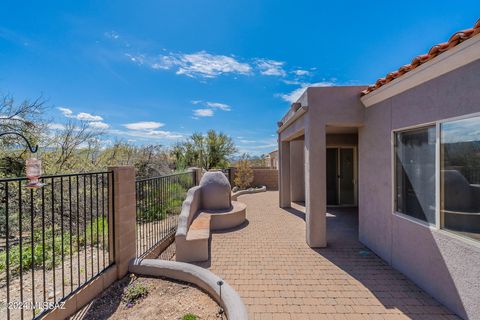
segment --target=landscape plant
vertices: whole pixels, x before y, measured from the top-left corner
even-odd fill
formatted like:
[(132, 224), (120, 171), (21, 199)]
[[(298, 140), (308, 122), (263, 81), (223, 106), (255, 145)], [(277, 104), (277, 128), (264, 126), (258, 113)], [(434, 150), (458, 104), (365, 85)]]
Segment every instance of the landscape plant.
[(182, 318), (182, 320), (197, 320), (198, 318), (195, 314), (189, 313), (187, 314), (185, 314)]
[[(16, 244), (9, 247), (9, 272), (13, 275), (19, 274), (20, 270), (27, 271), (33, 268), (40, 268), (45, 264), (45, 269), (51, 269), (61, 263), (62, 248), (63, 243), (63, 255), (67, 257), (70, 253), (74, 253), (86, 245), (103, 245), (103, 235), (108, 235), (108, 222), (106, 218), (94, 218), (91, 224), (87, 223), (85, 230), (80, 230), (81, 235), (72, 235), (69, 231), (64, 231), (62, 235), (58, 231), (54, 233), (51, 227), (46, 227), (43, 233), (41, 229), (34, 230), (33, 237), (33, 261), (32, 258), (32, 246), (29, 238), (23, 243), (22, 250), (20, 250), (20, 245)], [(0, 251), (0, 274), (6, 270), (6, 251)], [(102, 250), (108, 250), (108, 241), (105, 241), (105, 248)], [(70, 251), (70, 240), (75, 244)], [(55, 259), (55, 265), (52, 263)]]
[(254, 177), (252, 168), (251, 168), (250, 164), (247, 159), (243, 159), (239, 161), (238, 160), (236, 171), (235, 173), (234, 184), (241, 189), (246, 189), (250, 187), (253, 182)]
[(187, 140), (177, 143), (172, 149), (172, 155), (175, 160), (176, 167), (179, 168), (198, 167), (207, 170), (215, 168), (220, 169), (229, 167), (229, 159), (237, 150), (231, 137), (230, 137), (223, 133), (210, 130), (205, 135), (200, 133), (194, 133)]
[(148, 286), (140, 282), (135, 282), (131, 283), (133, 284), (128, 285), (125, 291), (122, 296), (122, 300), (126, 305), (130, 307), (137, 303), (138, 303), (138, 301), (144, 298), (148, 295), (149, 291), (149, 290)]

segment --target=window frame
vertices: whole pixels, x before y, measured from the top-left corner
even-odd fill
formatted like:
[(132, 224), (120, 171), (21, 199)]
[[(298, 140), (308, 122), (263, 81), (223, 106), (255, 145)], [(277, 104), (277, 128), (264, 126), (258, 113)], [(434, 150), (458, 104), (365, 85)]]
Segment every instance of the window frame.
[[(447, 236), (463, 241), (480, 248), (480, 241), (467, 237), (459, 235), (456, 233), (447, 229), (442, 228), (442, 218), (440, 210), (441, 200), (441, 179), (440, 175), (441, 165), (441, 125), (449, 122), (468, 119), (471, 118), (480, 117), (480, 112), (472, 113), (443, 119), (399, 128), (391, 130), (391, 178), (392, 183), (391, 194), (391, 204), (392, 214), (398, 217), (439, 232)], [(435, 223), (430, 223), (403, 213), (396, 210), (397, 206), (396, 187), (397, 183), (396, 168), (396, 152), (395, 148), (396, 134), (399, 133), (425, 128), (435, 126), (435, 203)]]
[[(397, 194), (396, 189), (397, 185), (396, 164), (396, 134), (422, 129), (426, 129), (430, 127), (434, 127), (436, 132), (435, 147), (435, 162), (437, 158), (437, 135), (438, 125), (434, 122), (430, 122), (398, 129), (392, 130), (391, 140), (392, 144), (392, 208), (392, 212), (396, 215), (427, 227), (435, 227), (437, 222), (437, 208), (435, 208), (435, 224), (417, 218), (397, 210)], [(435, 206), (437, 206), (437, 169), (437, 164), (435, 163)]]

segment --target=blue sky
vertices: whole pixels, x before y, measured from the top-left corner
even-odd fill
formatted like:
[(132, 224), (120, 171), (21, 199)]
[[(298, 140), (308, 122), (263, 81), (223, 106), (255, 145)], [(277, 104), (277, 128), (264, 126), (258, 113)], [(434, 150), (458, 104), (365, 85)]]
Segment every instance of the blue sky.
[(233, 137), (240, 151), (259, 154), (276, 149), (276, 122), (287, 111), (291, 101), (308, 85), (350, 85), (369, 84), (426, 51), (434, 44), (446, 41), (453, 32), (471, 27), (479, 17), (480, 1), (398, 1), (394, 3), (367, 1), (208, 1), (3, 1), (0, 5), (0, 92), (11, 94), (18, 100), (43, 96), (48, 99), (54, 129), (72, 117), (108, 131), (106, 140), (123, 139), (139, 144), (157, 144), (170, 145), (194, 132), (204, 132), (210, 129), (222, 131)]

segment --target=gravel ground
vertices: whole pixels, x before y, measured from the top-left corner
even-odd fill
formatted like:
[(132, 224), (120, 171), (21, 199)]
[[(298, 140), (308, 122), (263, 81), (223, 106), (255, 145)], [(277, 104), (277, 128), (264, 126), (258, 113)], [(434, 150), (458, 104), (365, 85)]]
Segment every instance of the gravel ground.
[[(116, 282), (88, 305), (70, 319), (75, 320), (122, 319), (120, 320), (133, 319), (140, 319), (145, 320), (162, 319), (169, 320), (180, 319), (187, 314), (193, 314), (197, 316), (197, 319), (226, 319), (224, 316), (219, 314), (219, 306), (210, 296), (196, 287), (190, 285), (185, 283), (172, 281), (158, 278), (137, 277), (130, 275)], [(138, 284), (145, 285), (148, 289), (148, 295), (129, 307), (128, 303), (123, 301), (122, 297), (129, 286), (138, 286)]]
[[(18, 275), (10, 275), (10, 282), (7, 288), (5, 272), (0, 274), (0, 319), (7, 319), (7, 308), (6, 304), (8, 291), (10, 303), (19, 303), (23, 301), (27, 304), (24, 308), (24, 318), (28, 319), (32, 317), (33, 311), (30, 305), (33, 303), (32, 291), (33, 290), (36, 303), (59, 301), (62, 297), (67, 295), (85, 282), (85, 279), (89, 279), (103, 269), (108, 263), (108, 252), (101, 249), (87, 247), (87, 251), (83, 250), (73, 253), (70, 261), (70, 255), (64, 255), (63, 272), (61, 260), (54, 269), (47, 270), (44, 274), (42, 269), (28, 270), (24, 271), (21, 279)], [(21, 319), (21, 310), (16, 307), (10, 307), (10, 319)], [(23, 300), (20, 298), (23, 294)], [(62, 277), (64, 280), (62, 284)]]

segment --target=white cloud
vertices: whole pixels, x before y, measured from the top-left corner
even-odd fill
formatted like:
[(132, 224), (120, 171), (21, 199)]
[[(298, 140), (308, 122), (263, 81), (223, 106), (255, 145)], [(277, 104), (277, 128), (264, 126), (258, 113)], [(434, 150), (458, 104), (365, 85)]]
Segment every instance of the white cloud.
[(291, 103), (296, 102), (302, 95), (308, 87), (327, 87), (332, 86), (335, 84), (333, 82), (323, 81), (325, 82), (311, 83), (303, 83), (301, 87), (294, 90), (287, 94), (278, 94), (276, 95), (280, 97), (284, 100)]
[(71, 117), (73, 115), (73, 111), (71, 109), (64, 107), (58, 107), (57, 109), (66, 117)]
[(249, 140), (243, 139), (238, 142), (238, 150), (240, 154), (245, 153), (256, 155), (263, 154), (271, 151), (277, 148), (278, 144), (276, 139), (268, 137), (269, 138), (260, 138), (253, 140)]
[(177, 139), (183, 137), (183, 135), (167, 131), (156, 130), (146, 131), (146, 135), (157, 137), (172, 139)]
[(147, 121), (141, 121), (143, 122), (130, 123), (122, 125), (131, 130), (152, 130), (157, 129), (164, 126), (164, 124), (159, 122)]
[(310, 75), (310, 72), (306, 70), (296, 69), (298, 70), (293, 70), (292, 73), (298, 76), (303, 76)]
[(94, 121), (98, 122), (103, 120), (103, 118), (99, 116), (93, 115), (89, 113), (81, 112), (74, 116), (74, 112), (69, 108), (65, 107), (59, 107), (57, 108), (65, 117), (70, 118), (72, 118), (83, 121)]
[(142, 53), (126, 53), (125, 55), (131, 62), (157, 70), (173, 70), (179, 75), (184, 75), (194, 78), (215, 78), (219, 76), (228, 74), (233, 75), (257, 75), (285, 77), (289, 74), (297, 76), (304, 76), (311, 75), (311, 71), (305, 70), (300, 68), (292, 70), (285, 68), (287, 63), (266, 58), (242, 59), (232, 55), (219, 55), (210, 53), (203, 50), (192, 53), (166, 53), (165, 50), (162, 54), (153, 55)]
[(114, 31), (108, 31), (110, 32), (105, 32), (104, 35), (105, 37), (116, 40), (117, 39), (120, 37), (118, 33)]
[(285, 83), (285, 84), (292, 85), (301, 85), (305, 84), (301, 81), (293, 80), (288, 80), (285, 79), (281, 81)]
[(65, 129), (65, 126), (62, 124), (56, 123), (52, 123), (48, 125), (48, 128), (52, 130), (61, 130)]
[(192, 54), (185, 54), (171, 53), (167, 55), (162, 55), (155, 57), (148, 56), (144, 54), (125, 54), (131, 61), (140, 65), (146, 65), (153, 69), (160, 69), (167, 70), (175, 68), (177, 74), (191, 77), (214, 78), (224, 74), (241, 74), (246, 75), (251, 73), (252, 67), (247, 63), (240, 62), (232, 56), (218, 55), (211, 54), (204, 51), (200, 51)]
[(250, 144), (258, 142), (254, 140), (250, 140), (242, 139), (238, 141), (243, 144)]
[(214, 115), (214, 111), (211, 109), (195, 109), (193, 110), (194, 116), (199, 117), (212, 117)]
[(231, 111), (231, 106), (228, 105), (223, 103), (213, 102), (206, 102), (206, 105), (212, 108), (216, 108), (225, 111)]
[[(108, 131), (109, 134), (116, 135), (123, 137), (129, 137), (138, 138), (132, 141), (137, 141), (140, 139), (148, 141), (151, 141), (152, 139), (157, 140), (167, 139), (174, 140), (179, 139), (183, 137), (183, 135), (179, 133), (169, 131), (153, 130), (118, 130), (114, 129)], [(128, 139), (131, 140), (133, 139)]]
[(255, 63), (257, 67), (262, 75), (273, 76), (284, 76), (287, 74), (286, 73), (283, 69), (284, 62), (281, 62), (273, 60), (263, 59), (256, 59)]
[(98, 121), (102, 121), (103, 119), (102, 117), (93, 115), (88, 113), (83, 112), (79, 112), (75, 117), (77, 120), (88, 121), (92, 121), (96, 122)]
[(192, 77), (198, 76), (208, 78), (212, 78), (226, 73), (243, 74), (249, 74), (251, 71), (251, 66), (246, 63), (241, 63), (232, 57), (221, 55), (213, 55), (203, 51), (197, 53), (180, 55), (176, 63), (178, 66), (177, 74), (183, 74)]
[(193, 100), (190, 102), (194, 105), (202, 105), (207, 107), (209, 108), (201, 109), (196, 109), (198, 110), (202, 110), (201, 113), (209, 113), (209, 112), (204, 110), (206, 110), (211, 109), (212, 113), (210, 116), (214, 114), (214, 109), (218, 109), (224, 111), (231, 111), (232, 109), (230, 105), (223, 103), (216, 102), (212, 102), (200, 100)]
[(90, 127), (97, 129), (108, 129), (110, 126), (106, 123), (99, 121), (93, 121), (88, 123)]

